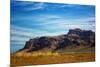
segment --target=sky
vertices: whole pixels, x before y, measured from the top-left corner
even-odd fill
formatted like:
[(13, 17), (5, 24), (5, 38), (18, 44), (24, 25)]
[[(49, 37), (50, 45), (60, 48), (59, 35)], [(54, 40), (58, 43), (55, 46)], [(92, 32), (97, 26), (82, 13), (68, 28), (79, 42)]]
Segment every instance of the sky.
[[(63, 34), (67, 34), (69, 29), (79, 28), (85, 30), (90, 30), (95, 31), (95, 6), (91, 5), (85, 5), (69, 4), (54, 3), (38, 2), (32, 2), (26, 1), (28, 2), (22, 1), (12, 1), (11, 4), (11, 23), (10, 21), (11, 29), (11, 46), (17, 46), (19, 49), (19, 46), (25, 45), (25, 42), (29, 40), (31, 38), (33, 38), (43, 36), (55, 36)], [(12, 48), (14, 47), (11, 47), (12, 51), (13, 50)]]

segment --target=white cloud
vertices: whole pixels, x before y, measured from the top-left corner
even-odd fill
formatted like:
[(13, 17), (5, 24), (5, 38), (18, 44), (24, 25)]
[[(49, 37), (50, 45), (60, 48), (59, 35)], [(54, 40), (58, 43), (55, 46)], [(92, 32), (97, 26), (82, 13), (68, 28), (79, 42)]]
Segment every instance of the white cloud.
[(17, 46), (20, 45), (25, 45), (25, 42), (21, 41), (11, 41), (11, 44), (17, 44)]
[[(39, 24), (44, 26), (43, 27), (47, 30), (56, 30), (54, 31), (58, 30), (61, 31), (62, 29), (62, 31), (66, 30), (67, 31), (68, 29), (79, 28), (84, 29), (88, 30), (86, 29), (90, 30), (88, 29), (93, 30), (94, 26), (95, 28), (95, 23), (91, 23), (87, 21), (95, 20), (95, 18), (94, 17), (80, 18), (71, 20), (73, 19), (70, 20), (70, 19), (67, 20), (66, 18), (57, 16), (59, 17), (59, 18), (55, 20), (47, 20), (49, 19), (49, 15), (48, 14), (48, 19), (43, 20), (44, 22), (45, 23), (41, 23)], [(50, 16), (50, 18), (51, 18), (51, 17)]]
[(11, 41), (19, 41), (17, 42), (21, 41), (25, 42), (23, 41), (28, 41), (30, 39), (28, 38), (24, 38), (16, 36), (12, 36), (11, 39)]
[(94, 21), (95, 24), (95, 17), (89, 17), (81, 18), (81, 17), (77, 19), (73, 19), (76, 21), (81, 22), (85, 22), (86, 23), (90, 21)]
[[(17, 40), (18, 42), (23, 41), (25, 42), (31, 38), (43, 36), (54, 36), (58, 35), (65, 34), (67, 33), (69, 29), (79, 28), (87, 30), (93, 30), (94, 32), (95, 28), (95, 23), (91, 23), (93, 24), (91, 25), (90, 26), (88, 21), (95, 20), (95, 18), (93, 17), (81, 18), (75, 19), (71, 20), (73, 19), (68, 19), (62, 16), (56, 15), (52, 15), (48, 14), (44, 15), (41, 14), (41, 15), (33, 17), (33, 19), (39, 18), (40, 19), (36, 20), (40, 22), (35, 24), (42, 26), (41, 27), (41, 29), (37, 29), (33, 27), (33, 28), (22, 27), (18, 26), (11, 25), (11, 34), (14, 34), (15, 36), (12, 35), (11, 40)], [(29, 23), (32, 25), (33, 24), (34, 26), (35, 23)]]
[(41, 10), (45, 8), (45, 4), (41, 2), (39, 3), (33, 3), (33, 5), (31, 6), (25, 7), (24, 10), (29, 11), (41, 9)]

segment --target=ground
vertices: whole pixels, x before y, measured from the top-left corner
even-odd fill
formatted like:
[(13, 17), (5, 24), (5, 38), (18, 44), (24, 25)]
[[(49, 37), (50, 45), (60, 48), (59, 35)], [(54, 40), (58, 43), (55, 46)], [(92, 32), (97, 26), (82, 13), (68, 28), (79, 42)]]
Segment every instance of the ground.
[(39, 53), (35, 55), (36, 54), (30, 54), (30, 53), (26, 55), (27, 54), (22, 55), (24, 54), (11, 55), (11, 66), (20, 66), (29, 65), (33, 65), (48, 64), (52, 64), (67, 63), (82, 62), (88, 62), (92, 61), (90, 62), (95, 61), (95, 53), (73, 53), (75, 52), (65, 54), (53, 53), (49, 52), (47, 53)]

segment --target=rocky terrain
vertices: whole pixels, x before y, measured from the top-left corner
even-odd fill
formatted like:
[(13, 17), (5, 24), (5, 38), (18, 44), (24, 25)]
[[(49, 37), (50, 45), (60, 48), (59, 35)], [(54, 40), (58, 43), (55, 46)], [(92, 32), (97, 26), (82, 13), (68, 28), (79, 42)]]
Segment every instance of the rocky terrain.
[(15, 53), (13, 54), (11, 54), (11, 66), (18, 66), (29, 65), (46, 64), (51, 64), (66, 63), (83, 62), (90, 62), (95, 61), (95, 32), (94, 32), (90, 30), (73, 29), (70, 29), (68, 33), (66, 34), (61, 35), (57, 36), (44, 36), (31, 39), (28, 41), (26, 43), (24, 47)]
[(66, 34), (61, 35), (57, 36), (51, 36), (53, 37), (48, 36), (44, 36), (31, 39), (28, 41), (26, 43), (24, 47), (25, 48), (23, 48), (17, 52), (25, 50), (26, 49), (27, 49), (26, 52), (31, 52), (40, 50), (51, 51), (57, 51), (62, 49), (66, 49), (64, 48), (69, 49), (73, 49), (81, 47), (87, 47), (92, 48), (90, 47), (95, 47), (95, 33), (93, 31), (89, 30), (83, 30), (76, 28), (78, 29), (70, 29), (68, 33)]

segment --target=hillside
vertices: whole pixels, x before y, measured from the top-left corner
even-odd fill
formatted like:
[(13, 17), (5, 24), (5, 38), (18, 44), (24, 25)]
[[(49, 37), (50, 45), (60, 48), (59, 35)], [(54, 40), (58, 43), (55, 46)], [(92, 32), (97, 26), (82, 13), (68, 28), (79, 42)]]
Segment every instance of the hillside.
[(82, 48), (87, 47), (85, 48), (89, 47), (90, 48), (95, 46), (95, 33), (90, 30), (86, 30), (76, 29), (70, 29), (68, 33), (63, 35), (55, 36), (49, 37), (51, 36), (46, 37), (48, 36), (44, 36), (36, 38), (31, 39), (28, 41), (26, 43), (24, 47), (25, 48), (23, 48), (17, 52), (21, 51), (26, 50), (26, 52), (38, 51), (42, 50), (46, 51), (44, 50), (49, 51), (58, 51), (63, 49), (67, 49), (65, 50), (69, 49), (75, 51), (73, 49), (79, 48), (77, 49), (81, 50), (79, 49)]

